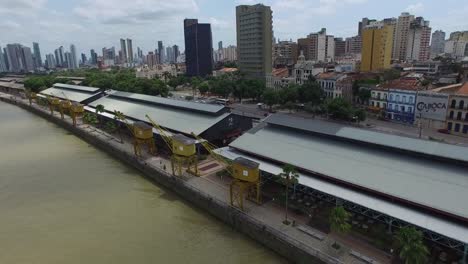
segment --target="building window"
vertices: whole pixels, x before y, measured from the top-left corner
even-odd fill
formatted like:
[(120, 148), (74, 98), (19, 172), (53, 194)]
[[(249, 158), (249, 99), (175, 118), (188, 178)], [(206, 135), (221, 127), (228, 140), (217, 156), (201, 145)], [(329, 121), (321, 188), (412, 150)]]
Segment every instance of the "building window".
[(463, 109), (464, 107), (464, 100), (461, 100), (459, 103), (459, 109)]
[(409, 103), (414, 103), (414, 98), (415, 97), (411, 96), (409, 98)]
[(390, 97), (390, 101), (393, 101), (393, 94), (391, 94)]
[(387, 100), (387, 94), (384, 94), (384, 100)]
[(388, 109), (391, 110), (392, 110), (393, 105), (392, 104), (388, 104)]
[(374, 107), (375, 105), (374, 106), (374, 101), (371, 101), (371, 106)]
[(377, 97), (380, 101), (381, 97), (381, 93), (379, 93), (381, 92), (377, 93)]
[[(386, 109), (387, 106), (386, 106), (386, 103), (383, 103), (383, 108)], [(467, 116), (467, 119), (468, 119), (468, 116)], [(468, 115), (468, 114), (467, 115)]]
[(410, 113), (414, 112), (413, 111), (412, 107), (408, 107), (408, 112)]
[(456, 100), (452, 100), (451, 104), (451, 108), (455, 108), (456, 106)]
[(468, 125), (464, 125), (463, 128), (463, 134), (468, 134)]
[(380, 102), (377, 102), (377, 107), (380, 108)]
[(452, 119), (454, 118), (454, 111), (450, 111), (449, 118)]
[(397, 111), (398, 111), (398, 105), (394, 105), (394, 110)]
[(403, 96), (402, 99), (403, 103), (406, 103), (406, 96)]
[(468, 113), (466, 113), (465, 117), (465, 121), (468, 121)]
[(447, 130), (451, 131), (452, 130), (452, 126), (453, 126), (452, 122), (448, 122), (447, 129)]
[(398, 95), (396, 95), (396, 101), (399, 102), (400, 102), (400, 96)]
[(455, 124), (455, 127), (454, 131), (456, 132), (460, 132), (460, 124), (456, 123), (458, 124)]
[(457, 115), (457, 120), (462, 120), (462, 112), (458, 112)]
[(401, 106), (400, 109), (401, 107), (401, 112), (405, 112), (405, 106)]

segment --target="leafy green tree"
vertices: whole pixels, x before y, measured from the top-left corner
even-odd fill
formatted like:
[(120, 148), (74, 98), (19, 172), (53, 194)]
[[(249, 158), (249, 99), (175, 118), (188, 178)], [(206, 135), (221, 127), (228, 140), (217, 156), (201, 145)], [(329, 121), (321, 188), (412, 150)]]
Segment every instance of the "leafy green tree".
[(272, 110), (273, 106), (279, 103), (279, 96), (278, 92), (272, 89), (266, 89), (263, 94), (262, 99), (263, 97), (263, 103), (264, 103), (269, 106), (269, 111), (272, 112)]
[[(99, 104), (99, 105), (96, 106), (95, 110), (96, 114), (99, 114), (104, 112), (105, 110), (105, 109), (104, 105)], [(101, 127), (103, 124), (102, 115), (99, 115), (99, 121)]]
[(198, 89), (200, 93), (200, 94), (204, 95), (208, 92), (210, 88), (207, 82), (203, 82), (198, 88)]
[(191, 80), (191, 85), (194, 98), (195, 97), (196, 91), (202, 82), (201, 78), (199, 77), (192, 77)]
[(165, 71), (166, 72), (163, 72), (162, 76), (164, 80), (165, 83), (167, 83), (167, 81), (171, 78), (171, 74), (169, 72)]
[(419, 264), (426, 263), (429, 252), (427, 248), (423, 242), (423, 234), (419, 231), (412, 227), (404, 227), (399, 230), (396, 236), (396, 242), (400, 253), (399, 254), (400, 258), (404, 260), (406, 264)]
[(353, 98), (354, 98), (358, 97), (360, 89), (360, 85), (358, 80), (354, 80), (353, 82), (352, 89)]
[(371, 91), (368, 89), (360, 89), (358, 93), (358, 97), (361, 104), (368, 104), (369, 100), (371, 97)]
[(290, 102), (294, 103), (297, 101), (298, 97), (298, 90), (299, 86), (294, 84), (292, 84), (280, 90), (279, 93), (280, 103), (284, 105), (285, 104), (288, 102)]
[(288, 220), (288, 207), (289, 191), (289, 187), (293, 184), (297, 184), (298, 182), (299, 175), (295, 167), (291, 165), (288, 164), (283, 167), (283, 171), (278, 176), (281, 182), (285, 187), (285, 219), (283, 222), (284, 224), (289, 225), (290, 223)]
[(354, 110), (351, 104), (342, 98), (333, 98), (335, 99), (327, 100), (326, 105), (327, 111), (330, 116), (335, 119), (345, 120), (347, 121), (352, 119), (354, 112)]
[(357, 109), (356, 111), (355, 109), (354, 115), (356, 118), (356, 120), (358, 123), (366, 120), (367, 116), (366, 111), (365, 111), (361, 109)]
[[(330, 225), (330, 229), (334, 232), (343, 234), (349, 232), (351, 228), (351, 226), (348, 222), (350, 218), (350, 213), (345, 210), (342, 206), (338, 206), (334, 208), (331, 210), (329, 218)], [(337, 245), (336, 240), (334, 243), (335, 247)]]
[(300, 86), (298, 86), (298, 100), (303, 103), (309, 103), (313, 105), (319, 105), (322, 101), (325, 95), (318, 82), (312, 77), (314, 79), (310, 79)]

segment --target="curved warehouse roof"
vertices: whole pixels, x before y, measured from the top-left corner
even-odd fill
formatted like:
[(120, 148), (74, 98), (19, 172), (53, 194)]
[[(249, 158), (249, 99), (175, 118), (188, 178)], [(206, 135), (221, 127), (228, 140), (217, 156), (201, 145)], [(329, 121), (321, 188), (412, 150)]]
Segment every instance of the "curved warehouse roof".
[(58, 87), (54, 85), (54, 87), (46, 89), (40, 92), (40, 94), (45, 95), (47, 95), (55, 97), (66, 100), (69, 100), (82, 103), (83, 102), (93, 98), (94, 97), (99, 95), (99, 87), (95, 92), (91, 92), (91, 91), (86, 89), (81, 91), (76, 89), (63, 89)]
[[(267, 119), (265, 123), (251, 130), (230, 144), (230, 146), (241, 151), (278, 162), (291, 164), (305, 171), (367, 190), (415, 204), (425, 208), (429, 208), (468, 222), (468, 203), (460, 202), (468, 200), (468, 181), (467, 168), (456, 164), (433, 160), (419, 156), (406, 155), (384, 148), (340, 140), (334, 138), (321, 136), (282, 126), (271, 125), (267, 122), (278, 121), (273, 119)], [(374, 142), (375, 138), (364, 138), (366, 134), (353, 134), (353, 130), (321, 127), (322, 133), (335, 131), (335, 135)], [(292, 123), (302, 127), (310, 125), (306, 119), (290, 117)], [(403, 140), (402, 142), (393, 142), (393, 144), (405, 144), (403, 139), (391, 137), (385, 140)], [(404, 138), (415, 144), (424, 144), (418, 141)], [(463, 149), (457, 154), (466, 153), (467, 149)], [(444, 153), (448, 155), (455, 155), (455, 153)]]
[[(451, 222), (434, 216), (429, 214), (410, 209), (388, 201), (381, 199), (344, 187), (336, 185), (320, 179), (315, 178), (303, 173), (299, 173), (298, 183), (319, 191), (345, 200), (404, 221), (420, 227), (459, 241), (464, 243), (468, 243), (468, 228), (456, 223)], [(271, 162), (265, 161), (244, 153), (226, 147), (215, 151), (226, 158), (232, 160), (241, 157), (260, 163), (260, 170), (276, 175), (282, 172), (282, 167)]]
[(198, 136), (231, 114), (224, 111), (226, 107), (215, 105), (211, 105), (174, 100), (171, 99), (145, 95), (120, 92), (112, 92), (109, 96), (103, 97), (90, 103), (90, 106), (95, 107), (100, 104), (104, 106), (106, 110), (112, 112), (116, 110), (121, 112), (131, 119), (149, 122), (145, 115), (147, 114), (161, 126), (171, 130), (189, 134), (193, 131)]

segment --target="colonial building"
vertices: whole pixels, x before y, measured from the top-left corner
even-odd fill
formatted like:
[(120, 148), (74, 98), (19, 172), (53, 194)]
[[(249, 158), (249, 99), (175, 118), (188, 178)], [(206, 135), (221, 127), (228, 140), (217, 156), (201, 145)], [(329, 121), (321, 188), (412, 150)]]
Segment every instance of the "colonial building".
[(387, 108), (387, 100), (389, 91), (385, 88), (378, 88), (378, 87), (371, 90), (371, 97), (369, 101), (371, 109), (377, 111), (385, 111)]
[(457, 84), (443, 87), (435, 89), (436, 92), (449, 94), (447, 117), (446, 124), (446, 128), (450, 133), (468, 137), (468, 82), (464, 82), (466, 83)]
[(381, 88), (388, 89), (386, 115), (388, 119), (392, 121), (405, 123), (410, 124), (414, 124), (415, 118), (415, 113), (416, 99), (418, 91), (422, 90), (421, 79), (419, 75), (409, 75), (409, 76), (395, 80), (381, 86)]
[(337, 73), (333, 72), (323, 73), (319, 74), (316, 78), (322, 89), (325, 93), (326, 97), (331, 99), (338, 98), (343, 98), (349, 101), (352, 101), (352, 79), (348, 78), (346, 74)]

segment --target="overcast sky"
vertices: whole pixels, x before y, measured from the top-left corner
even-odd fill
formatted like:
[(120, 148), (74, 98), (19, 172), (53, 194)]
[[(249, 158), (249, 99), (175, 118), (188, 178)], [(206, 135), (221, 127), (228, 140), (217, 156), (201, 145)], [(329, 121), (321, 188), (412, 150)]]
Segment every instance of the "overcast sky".
[[(235, 6), (239, 4), (253, 4), (259, 2), (250, 0), (0, 0), (0, 43), (2, 47), (9, 43), (19, 43), (32, 47), (33, 40), (39, 42), (43, 57), (62, 44), (68, 51), (70, 43), (75, 44), (78, 52), (85, 52), (89, 57), (89, 50), (93, 48), (100, 54), (102, 47), (115, 46), (118, 51), (120, 38), (133, 38), (133, 48), (141, 47), (145, 52), (156, 49), (157, 40), (163, 40), (165, 46), (176, 44), (183, 50), (183, 18), (198, 18), (200, 22), (207, 22), (212, 24), (214, 47), (217, 47), (217, 42), (222, 40), (225, 46), (236, 43), (235, 20)], [(468, 30), (468, 0), (416, 0), (412, 1), (396, 0), (265, 0), (261, 2), (272, 7), (275, 36), (280, 39), (297, 39), (326, 26), (329, 34), (339, 37), (346, 37), (356, 35), (358, 21), (363, 17), (382, 19), (388, 17), (396, 17), (402, 12), (407, 11), (430, 20), (433, 30), (442, 29), (448, 33), (459, 30)]]

